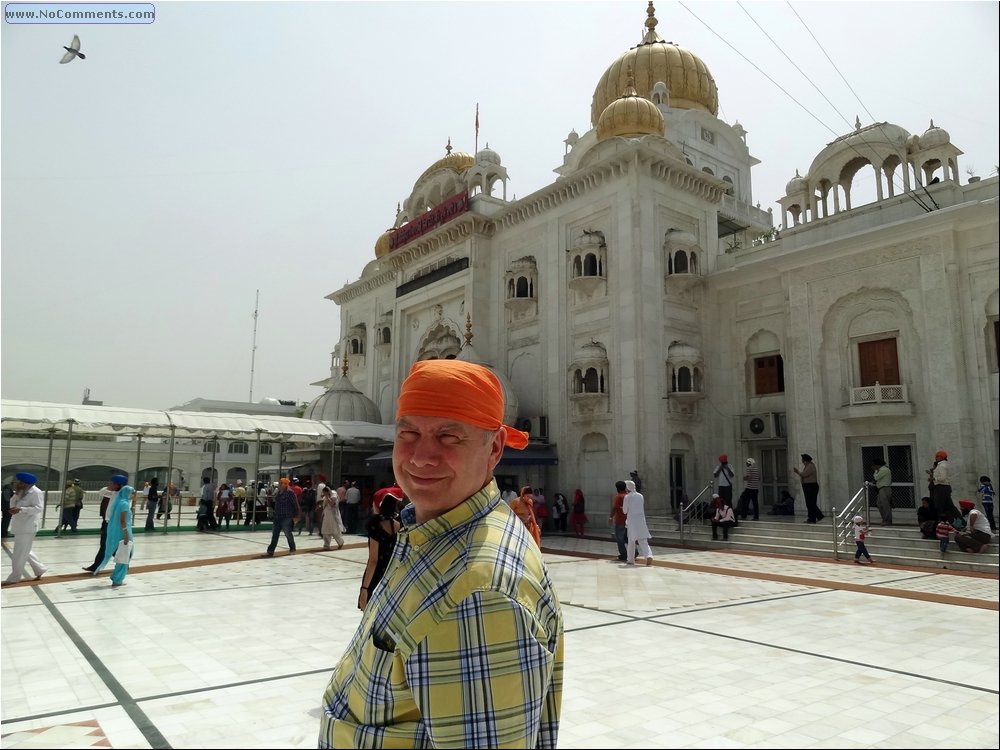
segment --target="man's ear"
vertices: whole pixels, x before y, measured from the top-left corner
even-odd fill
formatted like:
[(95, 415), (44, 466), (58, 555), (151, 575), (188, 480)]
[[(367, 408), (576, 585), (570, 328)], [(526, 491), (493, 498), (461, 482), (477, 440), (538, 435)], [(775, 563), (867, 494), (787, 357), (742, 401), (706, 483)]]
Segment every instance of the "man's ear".
[(507, 436), (505, 430), (500, 429), (494, 432), (489, 459), (489, 470), (492, 473), (502, 456), (504, 448), (506, 444)]

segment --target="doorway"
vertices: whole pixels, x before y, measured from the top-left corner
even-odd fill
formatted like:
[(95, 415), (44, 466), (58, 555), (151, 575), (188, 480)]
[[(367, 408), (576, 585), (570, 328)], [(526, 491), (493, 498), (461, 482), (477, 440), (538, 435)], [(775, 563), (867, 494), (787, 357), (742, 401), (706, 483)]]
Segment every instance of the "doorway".
[(676, 511), (680, 505), (684, 503), (686, 496), (685, 488), (686, 480), (684, 455), (680, 453), (671, 453), (669, 457), (669, 478), (671, 511)]
[(759, 463), (761, 471), (761, 478), (760, 503), (762, 507), (772, 507), (780, 496), (782, 491), (788, 489), (788, 468), (787, 449), (783, 447), (761, 447), (759, 451)]
[[(912, 444), (882, 443), (860, 445), (863, 477), (864, 481), (873, 481), (873, 471), (872, 462), (877, 459), (885, 461), (892, 475), (890, 505), (893, 510), (913, 511), (916, 507), (916, 484), (914, 478), (912, 455), (913, 455)], [(869, 507), (875, 507), (877, 494), (869, 492)]]

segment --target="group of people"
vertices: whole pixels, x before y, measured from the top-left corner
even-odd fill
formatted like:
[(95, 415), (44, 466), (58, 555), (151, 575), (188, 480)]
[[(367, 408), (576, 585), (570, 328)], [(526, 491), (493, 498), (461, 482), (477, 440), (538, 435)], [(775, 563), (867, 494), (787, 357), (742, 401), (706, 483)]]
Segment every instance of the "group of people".
[(636, 553), (644, 555), (647, 567), (652, 565), (652, 551), (648, 541), (651, 537), (645, 517), (645, 505), (644, 496), (639, 492), (635, 480), (618, 480), (615, 484), (616, 493), (612, 496), (609, 522), (613, 525), (618, 549), (618, 560), (626, 563), (626, 566), (635, 566)]
[[(762, 477), (757, 461), (751, 457), (745, 459), (742, 477), (744, 487), (734, 507), (733, 491), (736, 472), (728, 460), (728, 454), (719, 454), (718, 463), (713, 472), (713, 482), (715, 489), (713, 496), (713, 509), (718, 516), (718, 505), (715, 501), (719, 499), (723, 505), (733, 510), (733, 523), (729, 524), (727, 512), (725, 532), (734, 525), (737, 520), (759, 520), (760, 515), (759, 500)], [(807, 510), (807, 523), (817, 523), (825, 518), (818, 505), (819, 484), (817, 468), (810, 454), (804, 453), (800, 456), (802, 465), (791, 469), (799, 478)], [(786, 490), (782, 490), (780, 498), (772, 507), (771, 515), (794, 515), (794, 497)]]
[(542, 533), (567, 533), (571, 529), (574, 536), (583, 537), (586, 532), (585, 528), (589, 520), (586, 514), (586, 503), (583, 491), (577, 487), (571, 506), (564, 494), (560, 492), (555, 493), (551, 502), (547, 502), (542, 488), (536, 488), (526, 485), (516, 491), (509, 486), (501, 492), (501, 497), (522, 519), (527, 516), (529, 507), (533, 523), (537, 526), (539, 538)]
[[(115, 564), (111, 577), (112, 587), (116, 588), (125, 585), (125, 580), (134, 550), (132, 535), (132, 499), (133, 489), (128, 483), (128, 475), (114, 474), (103, 494), (101, 507), (102, 523), (99, 551), (93, 563), (83, 569), (95, 576), (114, 558)], [(15, 475), (9, 507), (11, 517), (10, 528), (14, 535), (11, 572), (3, 582), (4, 586), (19, 583), (23, 578), (26, 566), (30, 566), (35, 581), (40, 580), (49, 568), (33, 553), (33, 543), (40, 526), (44, 507), (44, 495), (37, 485), (37, 477), (29, 472), (20, 472)]]

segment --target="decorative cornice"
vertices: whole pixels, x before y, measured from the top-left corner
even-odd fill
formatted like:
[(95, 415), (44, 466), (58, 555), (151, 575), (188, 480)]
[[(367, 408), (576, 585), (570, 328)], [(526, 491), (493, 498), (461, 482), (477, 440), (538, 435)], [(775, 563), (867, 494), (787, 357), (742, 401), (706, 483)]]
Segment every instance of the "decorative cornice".
[(496, 221), (473, 213), (467, 213), (435, 230), (392, 252), (383, 258), (394, 270), (401, 270), (417, 259), (424, 257), (442, 248), (476, 235), (490, 237), (496, 232)]
[(381, 286), (395, 281), (398, 272), (393, 268), (389, 268), (369, 277), (360, 279), (352, 284), (346, 285), (340, 289), (325, 296), (325, 298), (334, 301), (338, 306), (346, 302), (368, 293)]
[(361, 279), (325, 296), (339, 305), (359, 297), (383, 285), (398, 281), (398, 272), (415, 260), (426, 256), (444, 247), (476, 235), (490, 237), (495, 233), (496, 227), (494, 220), (471, 213), (467, 213), (437, 229), (386, 255), (381, 258), (383, 270), (374, 276)]
[(671, 157), (646, 157), (648, 150), (641, 142), (632, 144), (608, 157), (557, 181), (514, 203), (496, 216), (496, 223), (505, 228), (518, 224), (574, 198), (579, 197), (600, 186), (610, 179), (629, 174), (634, 158), (638, 155), (640, 163), (647, 165), (653, 177), (662, 180), (669, 180), (674, 186), (715, 203), (720, 202), (729, 184), (701, 172), (682, 161)]

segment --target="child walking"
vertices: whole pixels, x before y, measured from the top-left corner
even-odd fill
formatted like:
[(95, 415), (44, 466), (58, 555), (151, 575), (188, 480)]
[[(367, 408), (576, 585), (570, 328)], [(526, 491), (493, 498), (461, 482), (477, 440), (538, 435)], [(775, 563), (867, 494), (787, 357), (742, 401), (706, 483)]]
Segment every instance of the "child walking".
[(853, 531), (857, 549), (854, 558), (855, 563), (860, 564), (860, 559), (863, 554), (869, 564), (874, 564), (865, 544), (865, 539), (869, 533), (869, 529), (866, 524), (862, 516), (858, 515), (853, 518)]
[(980, 484), (978, 491), (981, 497), (981, 502), (990, 527), (991, 531), (995, 533), (997, 528), (994, 516), (994, 498), (995, 492), (989, 477), (984, 475), (980, 477)]
[(951, 524), (952, 517), (945, 515), (938, 523), (936, 529), (936, 535), (938, 539), (941, 553), (946, 553), (948, 547), (950, 535), (958, 530)]

